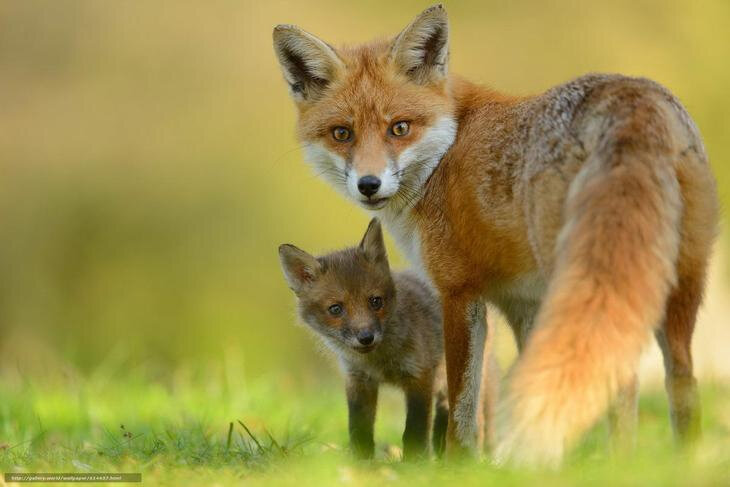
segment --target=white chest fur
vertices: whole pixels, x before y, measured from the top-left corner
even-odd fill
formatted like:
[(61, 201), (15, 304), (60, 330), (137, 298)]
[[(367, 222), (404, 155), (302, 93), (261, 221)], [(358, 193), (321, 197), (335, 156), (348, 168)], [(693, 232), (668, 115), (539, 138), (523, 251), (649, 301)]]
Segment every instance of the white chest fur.
[(407, 211), (396, 213), (387, 208), (381, 212), (372, 216), (379, 216), (390, 234), (393, 236), (398, 246), (410, 263), (414, 271), (421, 277), (431, 282), (422, 260), (421, 247), (421, 236), (415, 223), (410, 217)]

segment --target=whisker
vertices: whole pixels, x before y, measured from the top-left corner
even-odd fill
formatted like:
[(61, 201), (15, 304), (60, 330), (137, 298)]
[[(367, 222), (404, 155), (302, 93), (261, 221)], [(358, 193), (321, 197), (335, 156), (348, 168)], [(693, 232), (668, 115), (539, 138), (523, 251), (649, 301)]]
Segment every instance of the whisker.
[(299, 149), (303, 149), (313, 144), (310, 143), (305, 143), (296, 146), (286, 151), (274, 159), (271, 164), (276, 165), (274, 164), (279, 164), (286, 156)]

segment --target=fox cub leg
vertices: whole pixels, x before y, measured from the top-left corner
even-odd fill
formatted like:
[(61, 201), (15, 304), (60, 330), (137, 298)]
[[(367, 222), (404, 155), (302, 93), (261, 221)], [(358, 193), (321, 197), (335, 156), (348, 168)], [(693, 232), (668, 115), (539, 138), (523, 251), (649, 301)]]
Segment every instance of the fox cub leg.
[(702, 291), (702, 279), (680, 278), (679, 285), (670, 296), (663, 325), (656, 333), (657, 339), (663, 354), (665, 369), (665, 385), (669, 399), (671, 420), (675, 436), (681, 443), (688, 443), (698, 438), (700, 434), (700, 411), (695, 376), (694, 378), (691, 350), (691, 341), (698, 307), (701, 301)]
[(353, 453), (357, 458), (366, 459), (372, 458), (374, 453), (374, 427), (377, 403), (378, 389), (378, 382), (369, 377), (351, 373), (347, 378), (346, 392), (348, 405), (350, 446)]
[(449, 417), (447, 433), (447, 454), (454, 455), (461, 453), (476, 454), (480, 436), (478, 416), (481, 408), (481, 393), (482, 365), (486, 331), (485, 307), (483, 302), (477, 299), (473, 299), (442, 293), (444, 314), (444, 338), (449, 405)]
[(446, 439), (448, 424), (448, 417), (449, 413), (448, 402), (448, 397), (445, 389), (437, 391), (435, 398), (435, 410), (433, 423), (432, 442), (432, 447), (435, 454), (438, 458), (442, 458), (446, 445)]
[(410, 460), (427, 457), (429, 452), (429, 438), (431, 430), (430, 425), (433, 407), (433, 386), (434, 382), (433, 373), (429, 372), (423, 377), (408, 383), (404, 387), (407, 407), (405, 428), (403, 435), (403, 460)]

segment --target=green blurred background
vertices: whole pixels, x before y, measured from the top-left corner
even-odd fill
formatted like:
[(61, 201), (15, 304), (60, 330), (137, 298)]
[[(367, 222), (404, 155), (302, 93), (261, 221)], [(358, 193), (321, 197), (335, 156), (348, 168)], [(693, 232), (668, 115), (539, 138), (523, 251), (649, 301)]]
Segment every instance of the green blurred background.
[[(289, 241), (315, 253), (355, 243), (364, 231), (368, 216), (318, 179), (303, 162), (294, 137), (295, 112), (271, 49), (271, 30), (276, 23), (295, 23), (336, 45), (395, 34), (429, 3), (417, 1), (338, 2), (332, 1), (71, 1), (3, 0), (0, 9), (0, 367), (31, 377), (65, 371), (93, 371), (113, 359), (127, 366), (159, 371), (161, 377), (178, 368), (232, 361), (247, 379), (283, 372), (294, 378), (332, 373), (305, 329), (295, 325), (294, 301), (280, 274), (276, 247)], [(684, 102), (703, 133), (725, 202), (730, 194), (730, 129), (730, 1), (454, 1), (446, 3), (452, 25), (451, 70), (504, 91), (520, 94), (537, 92), (586, 72), (604, 71), (651, 77), (669, 87)], [(396, 264), (404, 264), (389, 241)]]

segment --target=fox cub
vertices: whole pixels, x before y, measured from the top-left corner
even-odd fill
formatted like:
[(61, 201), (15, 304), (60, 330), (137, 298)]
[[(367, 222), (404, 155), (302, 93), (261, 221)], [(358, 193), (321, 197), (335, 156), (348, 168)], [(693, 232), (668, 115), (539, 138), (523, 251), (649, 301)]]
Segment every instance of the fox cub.
[(428, 455), (432, 413), (435, 404), (432, 439), (433, 449), (438, 455), (443, 450), (448, 418), (444, 363), (442, 322), (439, 299), (428, 285), (415, 275), (407, 272), (390, 273), (380, 222), (373, 218), (359, 246), (318, 257), (314, 257), (292, 245), (280, 245), (279, 250), (281, 264), (288, 284), (297, 296), (299, 317), (313, 330), (336, 355), (346, 378), (346, 393), (348, 402), (350, 443), (353, 453), (359, 458), (372, 458), (374, 451), (374, 425), (379, 384), (389, 383), (402, 389), (406, 397), (407, 411), (403, 442), (403, 458), (409, 459)]

